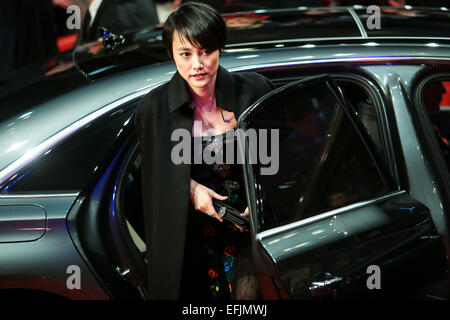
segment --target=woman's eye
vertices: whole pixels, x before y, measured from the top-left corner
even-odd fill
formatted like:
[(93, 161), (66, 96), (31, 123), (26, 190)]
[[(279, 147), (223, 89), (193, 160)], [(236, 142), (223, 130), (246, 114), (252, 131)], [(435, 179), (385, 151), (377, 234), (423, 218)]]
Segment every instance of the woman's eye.
[(184, 52), (180, 54), (182, 57), (188, 57), (189, 55), (189, 53), (188, 52)]
[(204, 54), (207, 55), (211, 54), (212, 51), (210, 50), (206, 50), (205, 49)]

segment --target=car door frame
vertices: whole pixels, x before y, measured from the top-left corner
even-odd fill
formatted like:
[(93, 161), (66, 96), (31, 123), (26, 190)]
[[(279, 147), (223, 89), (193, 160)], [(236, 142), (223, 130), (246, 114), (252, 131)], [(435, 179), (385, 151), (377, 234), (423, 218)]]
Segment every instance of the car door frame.
[[(353, 212), (381, 204), (390, 203), (391, 200), (408, 198), (411, 202), (416, 204), (421, 209), (415, 209), (415, 217), (422, 221), (427, 213), (426, 208), (421, 207), (419, 203), (409, 198), (405, 190), (396, 190), (379, 198), (361, 202), (314, 216), (310, 218), (294, 222), (286, 225), (262, 232), (258, 229), (260, 224), (258, 215), (260, 208), (256, 204), (262, 205), (263, 199), (259, 197), (255, 191), (255, 181), (252, 170), (249, 164), (244, 164), (244, 177), (252, 222), (252, 244), (254, 257), (254, 262), (259, 272), (260, 280), (266, 284), (266, 288), (262, 292), (266, 291), (266, 296), (290, 299), (293, 295), (292, 288), (288, 287), (279, 274), (279, 263), (276, 259), (274, 254), (267, 249), (267, 244), (266, 240), (278, 241), (281, 239), (273, 239), (273, 236), (278, 234), (287, 233), (303, 226), (307, 226), (319, 221), (325, 221), (344, 213)], [(379, 164), (373, 154), (367, 142), (367, 138), (359, 123), (356, 115), (348, 104), (341, 91), (336, 84), (332, 81), (334, 89), (330, 88), (337, 100), (344, 109), (347, 115), (353, 123), (362, 140), (366, 145), (367, 150), (372, 156), (375, 163)], [(247, 116), (255, 110), (265, 100), (281, 92), (294, 84), (289, 84), (273, 91), (259, 100), (253, 105), (239, 118), (238, 125), (238, 129), (246, 130), (245, 121)], [(342, 282), (351, 282), (352, 277), (347, 276), (346, 280), (339, 276), (321, 280), (319, 285), (327, 284), (331, 290), (326, 290), (325, 294), (336, 294), (337, 289)], [(315, 82), (319, 82), (325, 79), (332, 80), (331, 76), (326, 75), (307, 78), (295, 83), (304, 87)], [(432, 232), (428, 223), (428, 227), (417, 232), (427, 233)], [(246, 145), (243, 146), (244, 140), (241, 139), (240, 143), (241, 149), (247, 151)], [(360, 269), (358, 276), (353, 275), (353, 279), (362, 277)], [(314, 296), (311, 287), (314, 283), (312, 280), (309, 287), (312, 296)], [(333, 285), (334, 281), (339, 283), (339, 285)], [(320, 294), (320, 288), (315, 292)], [(303, 299), (307, 297), (303, 293)], [(414, 223), (413, 218), (410, 223)], [(380, 221), (380, 225), (384, 224)]]

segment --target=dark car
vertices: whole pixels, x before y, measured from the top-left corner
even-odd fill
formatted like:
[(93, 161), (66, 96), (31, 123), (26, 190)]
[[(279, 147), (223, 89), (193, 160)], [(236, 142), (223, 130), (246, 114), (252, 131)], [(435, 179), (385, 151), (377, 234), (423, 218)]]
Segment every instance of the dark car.
[[(381, 10), (381, 29), (368, 29), (366, 22), (371, 16), (364, 7), (341, 8), (262, 10), (224, 16), (229, 27), (229, 42), (221, 58), (221, 64), (232, 72), (256, 71), (270, 78), (279, 87), (255, 103), (240, 118), (237, 125), (243, 129), (279, 129), (279, 170), (275, 175), (261, 176), (259, 165), (243, 164), (250, 210), (253, 259), (264, 299), (359, 298), (398, 297), (448, 299), (448, 239), (450, 204), (449, 146), (450, 132), (450, 13), (447, 9), (385, 8)], [(97, 43), (77, 48), (72, 61), (35, 73), (19, 74), (0, 88), (0, 293), (56, 295), (73, 299), (135, 299), (152, 297), (151, 288), (146, 287), (146, 263), (145, 252), (140, 173), (140, 148), (133, 125), (134, 108), (142, 96), (171, 78), (176, 69), (163, 48), (159, 29), (149, 28), (123, 37), (107, 38), (108, 49)]]

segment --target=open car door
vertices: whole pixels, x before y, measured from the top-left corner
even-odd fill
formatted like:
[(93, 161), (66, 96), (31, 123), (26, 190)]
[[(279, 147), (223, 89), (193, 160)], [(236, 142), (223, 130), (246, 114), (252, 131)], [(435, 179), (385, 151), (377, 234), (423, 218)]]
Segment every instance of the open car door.
[[(238, 127), (244, 133), (239, 138), (241, 152), (245, 159), (244, 174), (251, 219), (253, 259), (265, 299), (306, 299), (318, 297), (325, 298), (414, 297), (430, 294), (435, 283), (446, 279), (446, 251), (426, 206), (411, 197), (389, 174), (359, 116), (345, 98), (336, 82), (330, 76), (324, 75), (294, 82), (273, 91), (256, 102), (239, 118)], [(271, 162), (264, 165), (259, 161), (252, 161), (252, 155), (261, 154), (261, 150), (269, 151)], [(248, 134), (249, 130), (256, 130), (259, 142), (251, 141), (254, 135)]]

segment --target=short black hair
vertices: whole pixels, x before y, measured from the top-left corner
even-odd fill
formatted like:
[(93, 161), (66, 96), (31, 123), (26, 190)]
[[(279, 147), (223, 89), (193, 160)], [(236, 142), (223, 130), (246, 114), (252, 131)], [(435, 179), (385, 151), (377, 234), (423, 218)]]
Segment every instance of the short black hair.
[(171, 58), (173, 58), (172, 45), (174, 32), (188, 40), (191, 44), (198, 48), (200, 47), (212, 51), (221, 50), (225, 47), (227, 36), (225, 23), (219, 12), (212, 7), (206, 4), (198, 2), (188, 2), (183, 4), (169, 16), (164, 24), (162, 32), (162, 36), (164, 44)]

